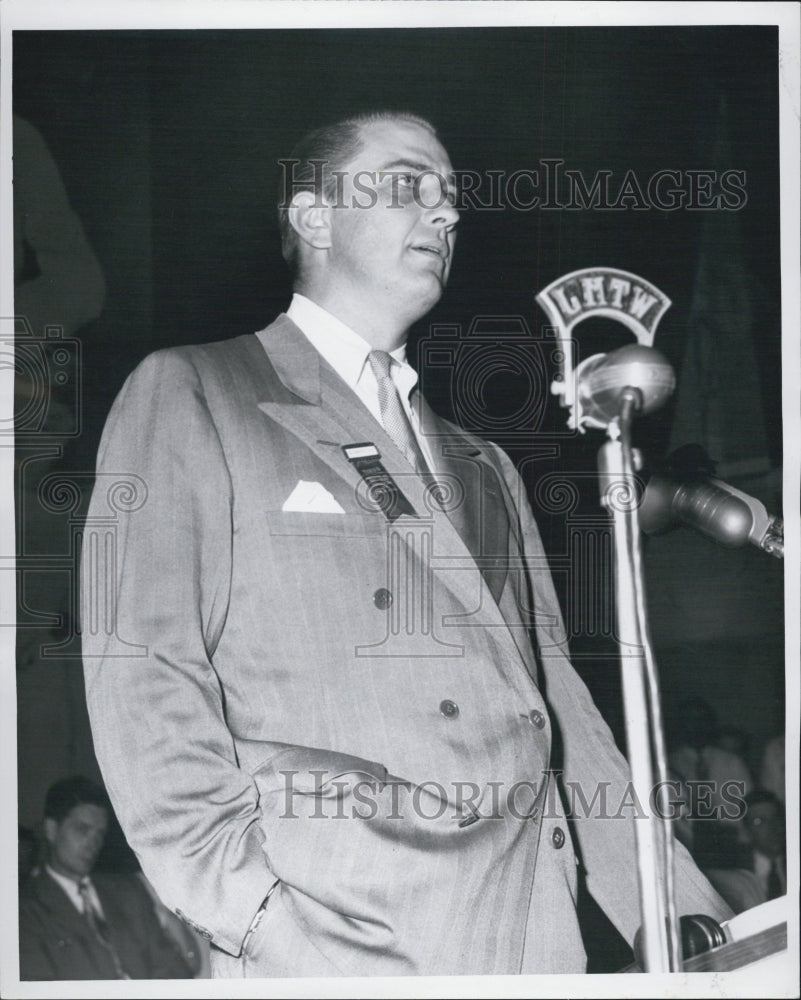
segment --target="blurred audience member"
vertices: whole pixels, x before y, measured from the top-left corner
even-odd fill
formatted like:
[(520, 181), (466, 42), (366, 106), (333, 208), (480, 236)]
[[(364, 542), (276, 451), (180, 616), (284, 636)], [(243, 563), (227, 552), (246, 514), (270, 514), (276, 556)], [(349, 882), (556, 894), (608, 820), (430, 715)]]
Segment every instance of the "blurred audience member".
[(739, 866), (704, 868), (704, 873), (737, 914), (769, 900), (783, 896), (787, 891), (787, 881), (784, 808), (774, 793), (764, 790), (756, 790), (746, 796), (746, 810), (741, 829), (743, 853)]
[(739, 829), (743, 812), (743, 797), (755, 787), (749, 768), (737, 754), (718, 745), (720, 731), (715, 713), (709, 703), (700, 698), (689, 698), (680, 703), (669, 734), (669, 764), (672, 771), (683, 783), (689, 794), (693, 824), (692, 851), (695, 862), (704, 870), (737, 868), (740, 864), (742, 849)]
[(100, 314), (105, 295), (104, 276), (85, 234), (81, 221), (71, 208), (68, 196), (57, 166), (41, 134), (23, 118), (13, 116), (14, 259), (15, 315), (26, 318), (35, 337), (43, 337), (45, 326), (60, 326), (67, 337)]
[(191, 970), (195, 978), (210, 978), (210, 943), (185, 923), (164, 905), (142, 871), (138, 858), (128, 843), (113, 811), (109, 815), (109, 824), (103, 848), (97, 859), (94, 870), (95, 874), (102, 872), (124, 874), (138, 881), (149, 895), (157, 919), (162, 929)]
[(750, 735), (741, 727), (723, 724), (718, 727), (717, 746), (721, 749), (735, 755), (746, 763), (749, 759), (751, 740)]
[(72, 777), (56, 782), (47, 792), (43, 830), (46, 847), (45, 864), (30, 876), (22, 890), (20, 902), (20, 979), (25, 980), (85, 980), (190, 978), (193, 972), (161, 929), (149, 897), (138, 881), (126, 875), (91, 874), (108, 828), (110, 806), (103, 789), (84, 777)]
[(164, 932), (171, 940), (173, 945), (189, 966), (194, 977), (198, 979), (211, 977), (209, 942), (198, 934), (195, 930), (187, 925), (161, 901), (153, 887), (140, 869), (136, 876), (149, 895), (157, 918)]
[(785, 767), (785, 735), (781, 734), (768, 741), (764, 749), (760, 767), (759, 781), (762, 788), (772, 792), (782, 804), (786, 804)]
[(749, 768), (740, 756), (718, 745), (719, 731), (716, 715), (709, 703), (699, 697), (684, 700), (679, 706), (677, 717), (673, 721), (669, 758), (670, 768), (685, 782), (708, 782), (711, 796), (710, 809), (731, 812), (730, 803), (733, 791), (728, 792), (724, 786), (728, 783), (737, 782), (737, 793), (740, 798), (752, 790), (754, 784)]
[(743, 822), (744, 839), (750, 850), (751, 867), (758, 879), (766, 900), (777, 898), (786, 894), (787, 886), (785, 825), (785, 810), (775, 793), (761, 789), (753, 792), (746, 797), (746, 812)]

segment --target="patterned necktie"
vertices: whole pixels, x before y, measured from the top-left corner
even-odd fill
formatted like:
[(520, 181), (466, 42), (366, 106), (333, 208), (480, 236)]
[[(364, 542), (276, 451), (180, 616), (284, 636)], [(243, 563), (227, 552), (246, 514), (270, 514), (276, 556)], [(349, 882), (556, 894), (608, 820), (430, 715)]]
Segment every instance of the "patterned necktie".
[(429, 474), (428, 467), (399, 394), (398, 389), (390, 374), (392, 358), (386, 351), (374, 350), (369, 353), (368, 358), (378, 386), (378, 396), (383, 426), (418, 474)]
[(111, 941), (107, 924), (95, 907), (92, 900), (90, 889), (90, 883), (88, 878), (84, 878), (78, 883), (78, 887), (82, 905), (82, 912), (95, 937), (102, 947), (108, 952), (114, 966), (117, 978), (126, 979), (130, 978), (124, 971), (115, 948)]

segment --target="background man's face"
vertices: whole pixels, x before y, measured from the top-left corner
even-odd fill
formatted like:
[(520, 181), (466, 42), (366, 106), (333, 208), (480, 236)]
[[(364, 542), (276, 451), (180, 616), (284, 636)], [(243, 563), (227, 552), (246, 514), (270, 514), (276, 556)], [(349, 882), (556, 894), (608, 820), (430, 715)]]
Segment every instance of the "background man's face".
[(747, 838), (750, 845), (771, 858), (784, 852), (784, 832), (781, 814), (774, 802), (758, 802), (749, 806), (744, 818), (744, 822)]
[(75, 806), (65, 818), (59, 822), (51, 818), (45, 820), (44, 828), (49, 847), (49, 864), (59, 873), (75, 879), (82, 878), (90, 873), (103, 846), (108, 824), (107, 812), (103, 807), (87, 803)]
[(451, 267), (458, 213), (450, 202), (454, 197), (450, 159), (441, 144), (428, 129), (406, 121), (373, 123), (364, 127), (362, 150), (344, 166), (332, 216), (332, 244), (329, 257), (338, 290), (369, 307), (370, 303), (380, 304), (410, 323), (424, 314), (439, 300)]

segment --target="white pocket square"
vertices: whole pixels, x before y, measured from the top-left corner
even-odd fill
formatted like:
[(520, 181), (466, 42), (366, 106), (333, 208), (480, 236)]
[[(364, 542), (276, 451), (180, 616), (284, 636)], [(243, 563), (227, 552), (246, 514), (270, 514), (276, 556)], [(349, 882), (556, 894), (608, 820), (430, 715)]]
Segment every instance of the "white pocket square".
[(304, 512), (345, 514), (344, 510), (329, 491), (324, 488), (320, 483), (300, 480), (281, 508), (283, 512)]

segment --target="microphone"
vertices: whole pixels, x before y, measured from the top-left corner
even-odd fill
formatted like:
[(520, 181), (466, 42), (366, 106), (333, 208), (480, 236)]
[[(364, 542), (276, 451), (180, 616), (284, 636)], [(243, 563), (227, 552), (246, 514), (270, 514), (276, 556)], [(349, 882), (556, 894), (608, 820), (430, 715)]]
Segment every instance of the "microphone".
[(594, 355), (581, 363), (575, 370), (577, 382), (577, 402), (581, 422), (593, 427), (604, 429), (619, 416), (623, 394), (626, 389), (634, 390), (636, 397), (635, 412), (643, 416), (661, 407), (675, 389), (675, 376), (671, 365), (657, 349), (640, 344), (628, 344), (606, 354)]
[[(642, 531), (650, 535), (664, 534), (683, 523), (728, 547), (735, 548), (751, 543), (778, 558), (783, 558), (783, 523), (780, 518), (769, 515), (760, 501), (725, 483), (706, 474), (715, 468), (700, 445), (687, 445), (673, 453), (668, 460), (669, 473), (653, 473), (646, 486), (639, 511), (639, 520)], [(675, 471), (689, 455), (702, 459), (693, 471), (684, 476)]]

